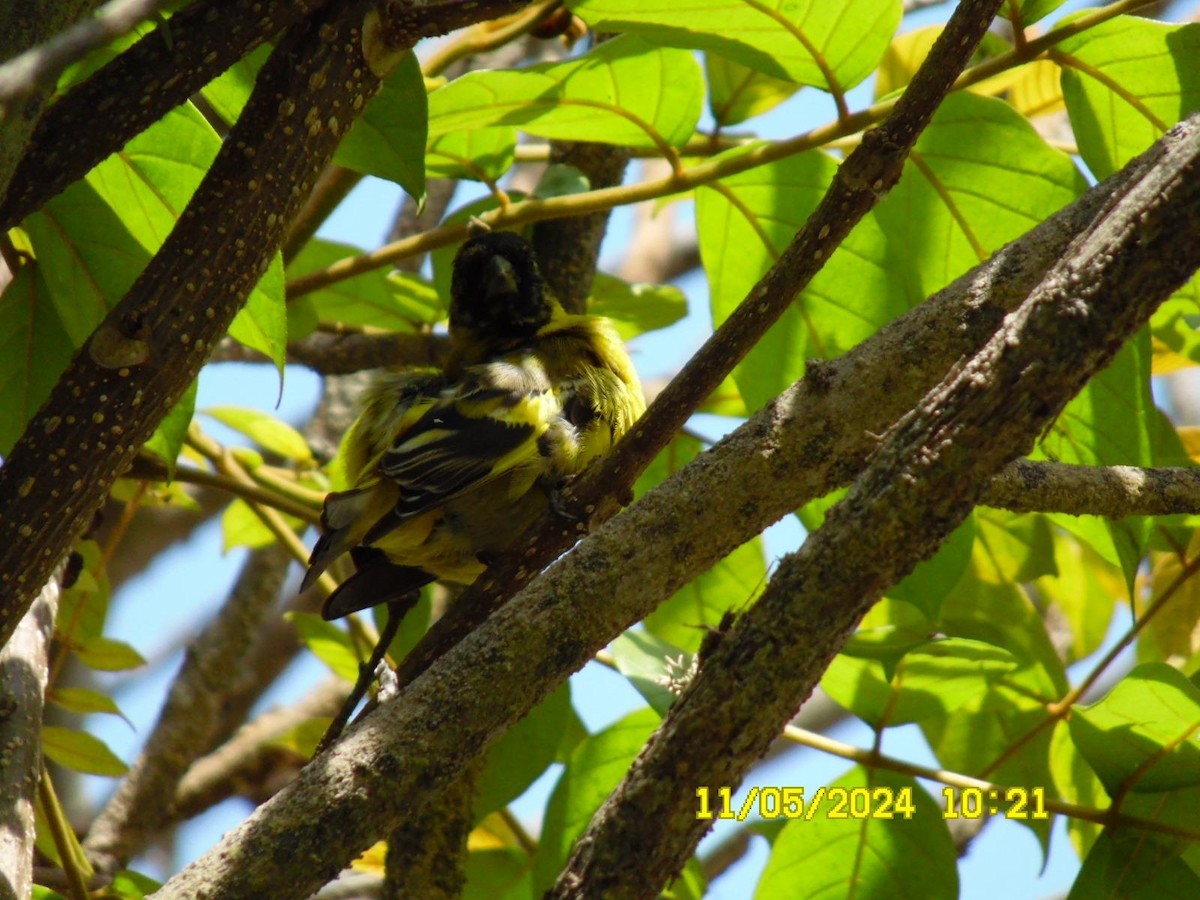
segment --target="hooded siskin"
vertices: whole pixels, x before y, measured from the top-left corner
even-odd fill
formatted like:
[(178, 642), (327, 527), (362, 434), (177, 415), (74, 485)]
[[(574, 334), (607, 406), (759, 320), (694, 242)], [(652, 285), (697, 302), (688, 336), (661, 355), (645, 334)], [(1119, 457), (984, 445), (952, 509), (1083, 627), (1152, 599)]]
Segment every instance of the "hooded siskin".
[(637, 376), (620, 339), (606, 319), (565, 313), (546, 288), (529, 243), (515, 234), (489, 232), (466, 241), (454, 260), (450, 314), (451, 355), (444, 370), (418, 369), (381, 376), (363, 397), (363, 411), (344, 439), (343, 453), (350, 490), (331, 494), (326, 498), (322, 535), (314, 549), (304, 584), (306, 588), (335, 558), (349, 551), (358, 569), (327, 600), (322, 612), (327, 620), (398, 598), (437, 579), (468, 585), (547, 510), (551, 490), (606, 452), (646, 408)]

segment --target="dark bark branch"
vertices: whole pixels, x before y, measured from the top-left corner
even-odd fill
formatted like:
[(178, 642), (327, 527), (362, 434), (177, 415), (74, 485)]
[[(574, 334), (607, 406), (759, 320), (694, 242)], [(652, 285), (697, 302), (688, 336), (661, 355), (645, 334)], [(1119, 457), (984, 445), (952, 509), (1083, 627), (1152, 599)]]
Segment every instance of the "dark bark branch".
[(173, 0), (113, 0), (93, 16), (84, 19), (40, 45), (0, 65), (0, 123), (8, 119), (15, 105), (25, 102), (38, 91), (50, 88), (68, 65), (78, 61), (92, 51), (132, 31), (136, 26), (160, 13)]
[(293, 26), (265, 66), (247, 106), (162, 249), (73, 360), (42, 409), (34, 416), (0, 472), (0, 633), (4, 643), (55, 564), (101, 502), (107, 490), (195, 376), (280, 245), (284, 230), (351, 122), (400, 54), (418, 39), (519, 8), (521, 0), (459, 0), (421, 7), (387, 5), (383, 16), (364, 0), (354, 0)]
[(930, 556), (982, 496), (988, 478), (1026, 451), (1086, 381), (1108, 363), (1123, 343), (1200, 265), (1200, 244), (1181, 252), (1176, 237), (1200, 229), (1200, 114), (1165, 138), (1154, 172), (1117, 196), (1094, 227), (1084, 232), (1030, 296), (966, 365), (958, 366), (893, 428), (861, 477), (800, 550), (784, 559), (764, 594), (723, 639), (579, 841), (549, 898), (648, 898), (681, 869), (710, 823), (696, 821), (693, 790), (700, 786), (736, 785), (776, 736), (874, 602), (921, 560)]
[(250, 555), (228, 600), (214, 621), (189, 645), (184, 662), (171, 687), (164, 708), (135, 765), (91, 827), (84, 845), (100, 868), (112, 871), (123, 866), (176, 819), (176, 811), (162, 799), (173, 795), (188, 766), (223, 738), (225, 693), (232, 683), (264, 617), (273, 609), (290, 559), (281, 547), (273, 547)]
[(61, 589), (57, 575), (49, 580), (17, 629), (11, 642), (0, 651), (0, 766), (0, 797), (4, 798), (0, 811), (0, 897), (24, 898), (31, 895), (35, 831), (35, 807), (41, 760), (40, 745), (36, 737), (41, 732), (48, 667), (48, 653)]
[[(566, 310), (573, 313), (584, 312), (595, 274), (600, 247), (612, 210), (581, 216), (535, 223), (532, 233), (532, 242), (543, 267), (545, 279)], [(553, 142), (551, 146), (551, 164), (573, 166), (589, 179), (590, 190), (620, 185), (631, 154), (626, 148), (609, 145), (581, 142)]]
[(170, 42), (158, 28), (55, 102), (39, 122), (0, 206), (0, 231), (9, 229), (164, 115), (251, 50), (286, 27), (326, 5), (329, 0), (241, 0), (232, 6), (227, 0), (197, 0), (170, 20)]
[(968, 0), (958, 7), (891, 114), (877, 129), (866, 132), (861, 143), (841, 165), (821, 204), (749, 295), (672, 380), (614, 451), (591, 468), (562, 500), (566, 518), (551, 514), (516, 544), (526, 549), (521, 555), (510, 554), (482, 576), (430, 630), (398, 670), (403, 685), (487, 617), (579, 537), (578, 531), (563, 522), (602, 521), (616, 510), (619, 499), (692, 414), (781, 315), (860, 220), (899, 179), (906, 156), (982, 38), (1001, 0)]

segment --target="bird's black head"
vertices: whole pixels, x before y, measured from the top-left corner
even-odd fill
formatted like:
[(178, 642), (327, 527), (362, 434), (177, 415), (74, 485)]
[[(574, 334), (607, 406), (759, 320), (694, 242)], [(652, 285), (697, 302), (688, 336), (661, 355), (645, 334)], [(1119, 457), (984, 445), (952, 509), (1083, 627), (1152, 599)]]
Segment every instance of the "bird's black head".
[(489, 343), (504, 343), (532, 336), (552, 318), (553, 303), (537, 265), (532, 247), (525, 239), (513, 233), (489, 232), (471, 238), (462, 245), (454, 260), (451, 286), (450, 333)]

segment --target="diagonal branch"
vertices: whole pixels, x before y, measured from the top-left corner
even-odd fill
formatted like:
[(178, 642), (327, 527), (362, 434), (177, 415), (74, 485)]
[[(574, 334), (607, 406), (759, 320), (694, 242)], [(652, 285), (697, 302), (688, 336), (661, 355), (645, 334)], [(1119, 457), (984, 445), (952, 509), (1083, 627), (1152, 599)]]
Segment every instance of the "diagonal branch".
[(75, 534), (88, 522), (110, 487), (197, 373), (279, 247), (285, 229), (352, 120), (402, 53), (420, 38), (518, 8), (522, 0), (457, 0), (418, 7), (388, 3), (384, 17), (367, 0), (352, 0), (293, 26), (265, 65), (245, 110), (163, 247), (74, 359), (0, 470), (0, 644), (5, 641)]
[[(893, 111), (880, 127), (865, 133), (862, 142), (843, 162), (820, 204), (775, 263), (742, 302), (652, 403), (645, 414), (611, 454), (585, 473), (563, 505), (570, 519), (601, 521), (614, 512), (619, 499), (665, 445), (784, 312), (860, 220), (899, 179), (907, 155), (973, 53), (1000, 4), (1000, 0), (968, 0), (958, 7)], [(477, 625), (573, 543), (579, 534), (563, 527), (563, 520), (552, 513), (515, 545), (526, 548), (521, 555), (512, 554), (487, 571), (430, 630), (402, 664), (398, 674), (403, 685)]]
[(1200, 266), (1200, 244), (1181, 253), (1176, 236), (1200, 229), (1200, 114), (1167, 135), (1155, 171), (1120, 194), (1094, 227), (1084, 232), (1030, 296), (968, 363), (956, 367), (895, 427), (859, 479), (800, 550), (784, 558), (765, 593), (721, 641), (666, 718), (623, 781), (596, 814), (548, 898), (652, 897), (660, 884), (680, 870), (711, 823), (696, 820), (693, 788), (737, 784), (778, 734), (862, 618), (883, 592), (934, 551), (980, 500), (988, 478), (1026, 451), (1089, 377), (1104, 367), (1158, 306)]

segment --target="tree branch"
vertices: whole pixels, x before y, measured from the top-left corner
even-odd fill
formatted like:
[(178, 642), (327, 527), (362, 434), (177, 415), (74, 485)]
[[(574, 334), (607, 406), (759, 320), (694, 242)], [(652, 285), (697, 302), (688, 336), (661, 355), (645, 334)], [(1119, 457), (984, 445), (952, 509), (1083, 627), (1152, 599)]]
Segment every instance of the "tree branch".
[(0, 742), (0, 794), (4, 799), (0, 812), (0, 897), (24, 898), (31, 895), (34, 851), (36, 798), (41, 762), (40, 745), (35, 738), (41, 731), (48, 670), (48, 651), (61, 589), (57, 575), (49, 579), (15, 633), (11, 642), (0, 651)]
[(1115, 519), (1136, 515), (1157, 516), (1200, 512), (1200, 470), (1179, 468), (1143, 468), (1127, 466), (1093, 467), (1021, 459), (1014, 461), (992, 479), (980, 500), (982, 504), (1015, 512), (1057, 512), (1069, 515), (1092, 515)]
[[(328, 4), (328, 0), (240, 0), (232, 5), (226, 0), (197, 0), (93, 74), (52, 105), (37, 125), (0, 205), (0, 232), (16, 225), (24, 218), (187, 98), (255, 47), (287, 27)], [(163, 28), (170, 28), (171, 40), (165, 38)]]
[(174, 0), (113, 0), (92, 16), (84, 19), (44, 43), (0, 65), (0, 124), (8, 119), (14, 106), (22, 103), (38, 91), (52, 86), (68, 65), (78, 61), (92, 51), (128, 33), (144, 21), (153, 18), (171, 4)]
[[(75, 358), (0, 470), (0, 595), (0, 642), (5, 642), (54, 565), (102, 501), (110, 485), (186, 389), (281, 244), (283, 232), (354, 117), (404, 51), (418, 39), (517, 8), (521, 0), (459, 0), (418, 7), (385, 5), (386, 16), (365, 0), (354, 0), (293, 26), (263, 68), (246, 108), (161, 250)], [(220, 228), (218, 220), (238, 223), (237, 229)]]
[(749, 766), (765, 751), (873, 603), (921, 560), (930, 556), (980, 499), (987, 478), (1026, 451), (1089, 377), (1104, 367), (1152, 311), (1200, 267), (1200, 244), (1181, 253), (1176, 236), (1200, 229), (1200, 114), (1165, 137), (1154, 172), (1117, 196), (1095, 227), (1081, 234), (1061, 261), (968, 364), (956, 368), (895, 426), (860, 478), (799, 550), (784, 559), (763, 595), (722, 640), (658, 729), (623, 781), (596, 814), (548, 898), (654, 897), (660, 884), (680, 871), (710, 823), (696, 820), (692, 788), (738, 784)]

